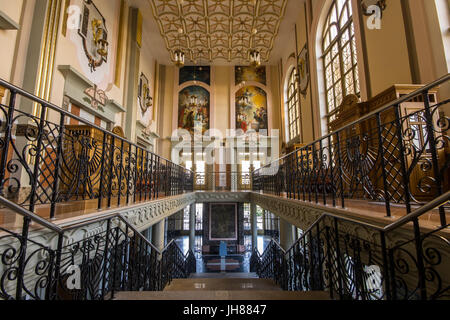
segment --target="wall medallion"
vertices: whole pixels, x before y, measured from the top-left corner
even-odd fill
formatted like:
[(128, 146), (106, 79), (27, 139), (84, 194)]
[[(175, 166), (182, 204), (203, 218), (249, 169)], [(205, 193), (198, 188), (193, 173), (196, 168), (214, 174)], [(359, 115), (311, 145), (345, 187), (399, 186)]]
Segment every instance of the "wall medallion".
[(298, 56), (298, 72), (299, 72), (298, 76), (299, 86), (300, 90), (303, 95), (306, 95), (307, 90), (309, 83), (310, 76), (309, 63), (309, 58), (307, 46), (306, 44)]
[(84, 0), (83, 10), (81, 14), (81, 23), (78, 32), (82, 39), (84, 52), (89, 61), (89, 66), (92, 72), (96, 71), (96, 68), (107, 62), (108, 52), (108, 40), (107, 42), (108, 32), (106, 26), (106, 20), (92, 1), (93, 0)]
[(138, 90), (138, 99), (139, 103), (142, 113), (146, 113), (148, 109), (152, 107), (153, 105), (153, 99), (150, 94), (150, 84), (148, 78), (142, 73), (141, 73)]

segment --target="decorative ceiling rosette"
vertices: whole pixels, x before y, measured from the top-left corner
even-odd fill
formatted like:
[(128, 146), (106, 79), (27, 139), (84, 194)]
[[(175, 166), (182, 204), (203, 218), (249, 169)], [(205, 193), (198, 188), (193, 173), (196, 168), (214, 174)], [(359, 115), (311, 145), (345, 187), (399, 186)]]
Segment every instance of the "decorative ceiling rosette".
[(284, 16), (288, 0), (149, 0), (152, 6), (154, 16), (159, 26), (160, 32), (166, 44), (167, 49), (173, 59), (176, 50), (181, 50), (186, 54), (186, 58), (196, 63), (200, 59), (212, 62), (230, 62), (237, 63), (243, 60), (248, 60), (250, 51), (254, 49), (260, 51), (262, 62), (267, 62), (272, 51), (275, 39), (279, 31), (281, 21)]

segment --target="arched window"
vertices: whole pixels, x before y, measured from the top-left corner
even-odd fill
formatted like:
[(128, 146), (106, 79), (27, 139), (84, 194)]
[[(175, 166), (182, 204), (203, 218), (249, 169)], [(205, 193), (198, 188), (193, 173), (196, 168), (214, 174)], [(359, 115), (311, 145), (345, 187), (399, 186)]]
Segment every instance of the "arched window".
[(289, 76), (287, 87), (287, 115), (286, 119), (288, 130), (289, 135), (287, 140), (289, 142), (299, 136), (300, 130), (300, 123), (298, 93), (298, 82), (296, 79), (296, 70), (297, 69), (293, 68)]
[[(350, 0), (333, 0), (323, 28), (322, 43), (322, 49), (323, 55), (325, 92), (326, 96), (328, 114), (332, 113), (342, 102), (345, 95), (354, 94), (360, 96), (360, 87), (359, 80), (355, 34), (354, 29), (352, 8)], [(330, 120), (334, 119), (331, 116)]]

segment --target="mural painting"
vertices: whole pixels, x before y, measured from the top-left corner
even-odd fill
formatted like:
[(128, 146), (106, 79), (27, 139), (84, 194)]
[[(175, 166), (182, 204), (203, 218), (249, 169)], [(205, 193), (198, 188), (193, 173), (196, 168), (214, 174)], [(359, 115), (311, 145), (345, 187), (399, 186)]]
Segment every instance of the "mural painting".
[(179, 78), (179, 85), (181, 85), (186, 82), (191, 81), (199, 81), (204, 83), (208, 85), (210, 85), (210, 67), (208, 66), (186, 66), (180, 69)]
[(236, 93), (236, 129), (242, 129), (244, 133), (251, 129), (257, 132), (263, 129), (268, 129), (267, 106), (267, 95), (265, 91), (255, 86), (249, 86), (241, 89)]
[(235, 85), (237, 85), (245, 81), (254, 81), (266, 85), (266, 68), (264, 67), (260, 67), (256, 68), (245, 66), (237, 66), (235, 69)]
[(194, 128), (201, 128), (202, 134), (210, 128), (210, 93), (205, 89), (199, 86), (190, 86), (179, 92), (179, 105), (178, 120), (178, 128), (182, 128), (188, 130), (192, 135), (194, 132)]

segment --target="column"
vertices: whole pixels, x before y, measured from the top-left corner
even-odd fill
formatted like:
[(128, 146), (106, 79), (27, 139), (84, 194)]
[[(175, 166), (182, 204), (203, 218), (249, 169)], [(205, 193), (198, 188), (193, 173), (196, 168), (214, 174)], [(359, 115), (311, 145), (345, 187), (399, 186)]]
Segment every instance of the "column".
[(136, 135), (137, 113), (136, 111), (138, 107), (136, 98), (138, 93), (139, 80), (140, 56), (142, 29), (140, 22), (142, 18), (142, 16), (138, 8), (131, 7), (129, 13), (128, 31), (127, 50), (127, 61), (126, 89), (125, 104), (127, 107), (127, 111), (125, 114), (126, 119), (125, 124), (125, 136), (129, 139), (133, 141)]
[(194, 203), (190, 205), (189, 226), (189, 250), (192, 250), (195, 254), (195, 229), (196, 209), (196, 204)]
[(256, 247), (257, 249), (257, 238), (258, 232), (257, 223), (257, 219), (256, 204), (252, 203), (251, 203), (250, 207), (251, 211), (250, 210), (251, 218), (251, 224), (252, 244), (252, 249), (253, 251)]
[(293, 230), (292, 225), (285, 220), (280, 217), (280, 245), (286, 250), (290, 248), (294, 242), (293, 235)]
[(165, 221), (164, 219), (159, 222), (153, 226), (152, 235), (152, 243), (160, 250), (164, 249), (165, 229)]

